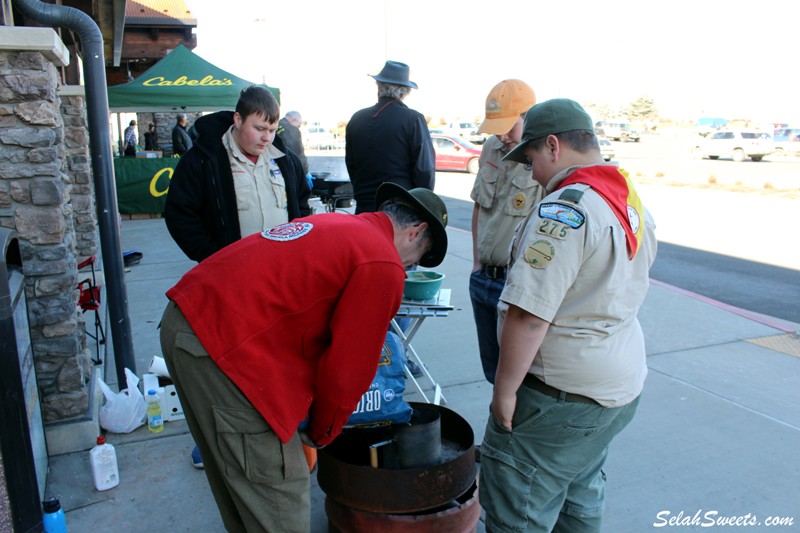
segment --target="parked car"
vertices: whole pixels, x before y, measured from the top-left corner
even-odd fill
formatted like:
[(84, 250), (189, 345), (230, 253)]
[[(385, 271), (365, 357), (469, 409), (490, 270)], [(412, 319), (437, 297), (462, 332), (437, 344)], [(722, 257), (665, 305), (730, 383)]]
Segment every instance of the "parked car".
[(444, 170), (466, 171), (475, 174), (478, 172), (479, 162), (479, 158), (481, 154), (481, 148), (465, 139), (457, 136), (450, 135), (432, 134), (431, 137), (435, 153), (435, 167), (437, 171)]
[(303, 133), (303, 142), (306, 149), (318, 149), (323, 150), (334, 149), (336, 146), (336, 138), (330, 131), (323, 127), (314, 125), (307, 127)]
[(736, 161), (743, 161), (748, 158), (755, 162), (760, 161), (775, 150), (773, 139), (769, 133), (749, 130), (725, 130), (709, 134), (704, 138), (698, 138), (699, 142), (695, 147), (695, 153), (704, 158), (715, 159), (722, 158), (730, 158)]
[(624, 121), (613, 121), (600, 121), (595, 124), (595, 130), (597, 135), (603, 136), (609, 140), (625, 142), (629, 141), (636, 142), (640, 142), (640, 137), (639, 133), (631, 128), (629, 123)]
[(601, 153), (605, 161), (611, 161), (615, 155), (613, 144), (609, 140), (605, 138), (598, 138)]
[(463, 138), (474, 144), (483, 144), (487, 136), (484, 134), (478, 132), (478, 127), (470, 122), (455, 122), (450, 124), (446, 133), (447, 134)]
[(775, 130), (774, 140), (775, 150), (775, 155), (800, 155), (800, 128), (794, 128), (784, 127)]

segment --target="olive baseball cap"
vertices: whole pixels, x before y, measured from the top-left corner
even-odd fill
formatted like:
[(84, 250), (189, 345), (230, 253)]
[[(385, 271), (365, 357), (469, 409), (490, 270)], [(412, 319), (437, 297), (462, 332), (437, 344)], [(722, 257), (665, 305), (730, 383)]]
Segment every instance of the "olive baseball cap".
[(479, 127), (477, 132), (499, 135), (503, 135), (509, 132), (514, 126), (519, 116), (524, 113), (536, 103), (535, 93), (529, 85), (517, 79), (504, 80), (493, 87), (486, 99), (485, 106), (485, 119)]
[(593, 121), (589, 115), (578, 102), (570, 99), (560, 98), (545, 101), (537, 104), (530, 108), (525, 117), (522, 135), (520, 143), (502, 159), (519, 163), (528, 164), (528, 160), (523, 152), (528, 143), (532, 140), (567, 131), (580, 130), (594, 131)]
[(392, 182), (384, 182), (379, 187), (376, 194), (375, 205), (380, 206), (387, 201), (396, 200), (413, 208), (430, 227), (433, 242), (431, 250), (421, 258), (419, 264), (424, 267), (436, 267), (443, 261), (447, 250), (448, 242), (446, 231), (447, 219), (447, 211), (446, 206), (442, 199), (430, 190), (423, 188), (416, 188), (408, 190)]

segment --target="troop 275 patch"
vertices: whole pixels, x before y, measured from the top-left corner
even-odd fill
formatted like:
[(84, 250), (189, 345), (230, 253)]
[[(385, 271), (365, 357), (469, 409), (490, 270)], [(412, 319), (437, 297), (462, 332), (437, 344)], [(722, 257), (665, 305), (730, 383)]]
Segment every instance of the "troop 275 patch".
[(575, 229), (581, 227), (585, 221), (585, 215), (578, 210), (569, 206), (559, 203), (542, 203), (539, 207), (539, 217), (545, 218), (561, 222)]
[(263, 231), (260, 235), (264, 238), (275, 241), (289, 241), (297, 239), (309, 233), (313, 227), (313, 224), (306, 222), (288, 222)]
[(547, 240), (541, 239), (530, 243), (524, 253), (524, 260), (533, 267), (538, 269), (542, 269), (548, 266), (553, 261), (555, 254), (555, 248), (551, 242)]

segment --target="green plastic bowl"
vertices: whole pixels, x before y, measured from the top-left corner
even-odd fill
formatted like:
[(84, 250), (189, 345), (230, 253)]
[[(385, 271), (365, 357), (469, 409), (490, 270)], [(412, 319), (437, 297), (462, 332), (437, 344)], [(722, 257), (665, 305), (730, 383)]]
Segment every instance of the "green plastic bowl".
[(415, 270), (417, 271), (408, 271), (403, 294), (405, 299), (416, 300), (427, 300), (435, 297), (440, 288), (445, 275), (439, 272), (433, 271)]

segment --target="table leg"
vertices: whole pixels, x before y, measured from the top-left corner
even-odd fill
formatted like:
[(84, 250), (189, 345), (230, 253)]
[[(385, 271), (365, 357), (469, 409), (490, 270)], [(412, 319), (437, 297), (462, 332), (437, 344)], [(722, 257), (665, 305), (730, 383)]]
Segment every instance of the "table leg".
[(442, 405), (446, 405), (446, 400), (444, 396), (441, 392), (441, 388), (430, 373), (411, 343), (425, 317), (414, 317), (411, 321), (408, 331), (404, 333), (393, 318), (391, 324), (393, 331), (400, 337), (409, 357), (413, 356), (413, 358), (423, 373), (434, 387), (434, 398), (432, 402), (425, 393), (420, 384), (407, 367), (403, 367), (407, 379), (411, 381), (427, 403), (432, 403)]

